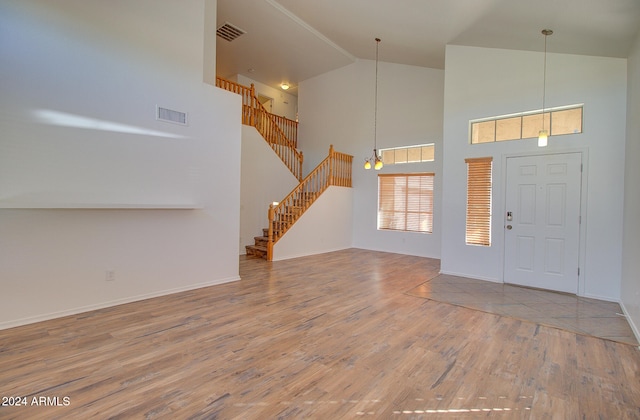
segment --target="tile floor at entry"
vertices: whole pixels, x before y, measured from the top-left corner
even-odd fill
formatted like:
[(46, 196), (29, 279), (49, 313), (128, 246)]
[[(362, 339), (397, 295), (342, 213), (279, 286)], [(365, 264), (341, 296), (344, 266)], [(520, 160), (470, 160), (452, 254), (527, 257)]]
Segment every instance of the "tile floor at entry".
[(591, 299), (569, 294), (459, 277), (450, 275), (441, 274), (406, 292), (409, 295), (452, 304), (481, 311), (525, 320), (578, 333), (638, 346), (638, 342), (618, 303)]

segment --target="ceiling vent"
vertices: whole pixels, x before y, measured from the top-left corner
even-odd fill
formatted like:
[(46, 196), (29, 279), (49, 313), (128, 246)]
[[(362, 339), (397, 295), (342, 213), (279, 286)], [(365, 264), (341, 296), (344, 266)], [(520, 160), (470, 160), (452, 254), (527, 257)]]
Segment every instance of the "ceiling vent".
[(232, 41), (247, 32), (227, 22), (226, 22), (217, 28), (216, 35), (228, 41)]

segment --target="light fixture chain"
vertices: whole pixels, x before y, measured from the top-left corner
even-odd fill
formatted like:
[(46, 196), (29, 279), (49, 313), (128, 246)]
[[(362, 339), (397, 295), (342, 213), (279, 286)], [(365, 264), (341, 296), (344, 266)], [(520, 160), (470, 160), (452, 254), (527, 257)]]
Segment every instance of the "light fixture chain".
[(377, 157), (377, 119), (378, 97), (378, 54), (379, 44), (381, 40), (380, 38), (375, 38), (376, 42), (376, 52), (375, 75), (375, 86), (374, 109), (374, 150)]
[(543, 91), (542, 110), (543, 130), (545, 130), (545, 112), (546, 90), (546, 71), (547, 63), (546, 65), (547, 57), (547, 35), (544, 30), (543, 33), (545, 35), (544, 40), (544, 57), (543, 64), (544, 62), (543, 71)]
[(539, 133), (538, 138), (538, 147), (546, 147), (548, 143), (548, 138), (549, 134), (546, 129), (545, 110), (546, 112), (546, 81), (547, 59), (547, 36), (553, 34), (553, 31), (549, 29), (544, 29), (540, 32), (545, 36), (544, 41), (544, 50), (543, 73), (543, 82), (542, 105), (542, 128)]
[(374, 102), (374, 145), (373, 154), (371, 158), (365, 160), (364, 168), (369, 169), (373, 166), (375, 170), (380, 170), (383, 166), (383, 161), (379, 158), (377, 150), (377, 122), (378, 100), (378, 77), (379, 55), (379, 44), (381, 40), (380, 38), (375, 38), (376, 43), (375, 66), (375, 79)]

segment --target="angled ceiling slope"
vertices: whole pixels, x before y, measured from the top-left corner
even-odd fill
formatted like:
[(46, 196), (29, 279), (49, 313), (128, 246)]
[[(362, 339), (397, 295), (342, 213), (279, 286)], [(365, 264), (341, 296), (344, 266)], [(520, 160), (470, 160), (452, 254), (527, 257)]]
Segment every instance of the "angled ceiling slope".
[(548, 43), (550, 52), (627, 58), (640, 25), (640, 0), (539, 0), (535, 1), (491, 0), (321, 0), (218, 0), (217, 24), (230, 23), (247, 32), (231, 42), (217, 37), (217, 74), (225, 78), (239, 74), (276, 88), (284, 81), (293, 86), (288, 92), (295, 94), (298, 82), (352, 63), (358, 59), (375, 59), (374, 37), (382, 38), (381, 61), (443, 69), (446, 44), (537, 51), (542, 51), (540, 30), (547, 27), (554, 30), (553, 42)]

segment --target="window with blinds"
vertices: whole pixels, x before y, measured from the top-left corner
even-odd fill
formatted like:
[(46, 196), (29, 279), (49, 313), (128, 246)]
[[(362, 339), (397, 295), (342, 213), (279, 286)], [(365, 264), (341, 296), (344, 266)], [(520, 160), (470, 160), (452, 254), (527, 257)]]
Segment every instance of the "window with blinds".
[(432, 233), (433, 223), (433, 195), (434, 173), (420, 173), (418, 174), (378, 174), (378, 229), (385, 230), (391, 230)]
[(491, 201), (492, 189), (492, 157), (486, 157), (484, 158), (471, 158), (465, 159), (467, 166), (467, 198), (466, 221), (466, 244), (472, 245), (491, 246), (491, 221), (492, 205)]

